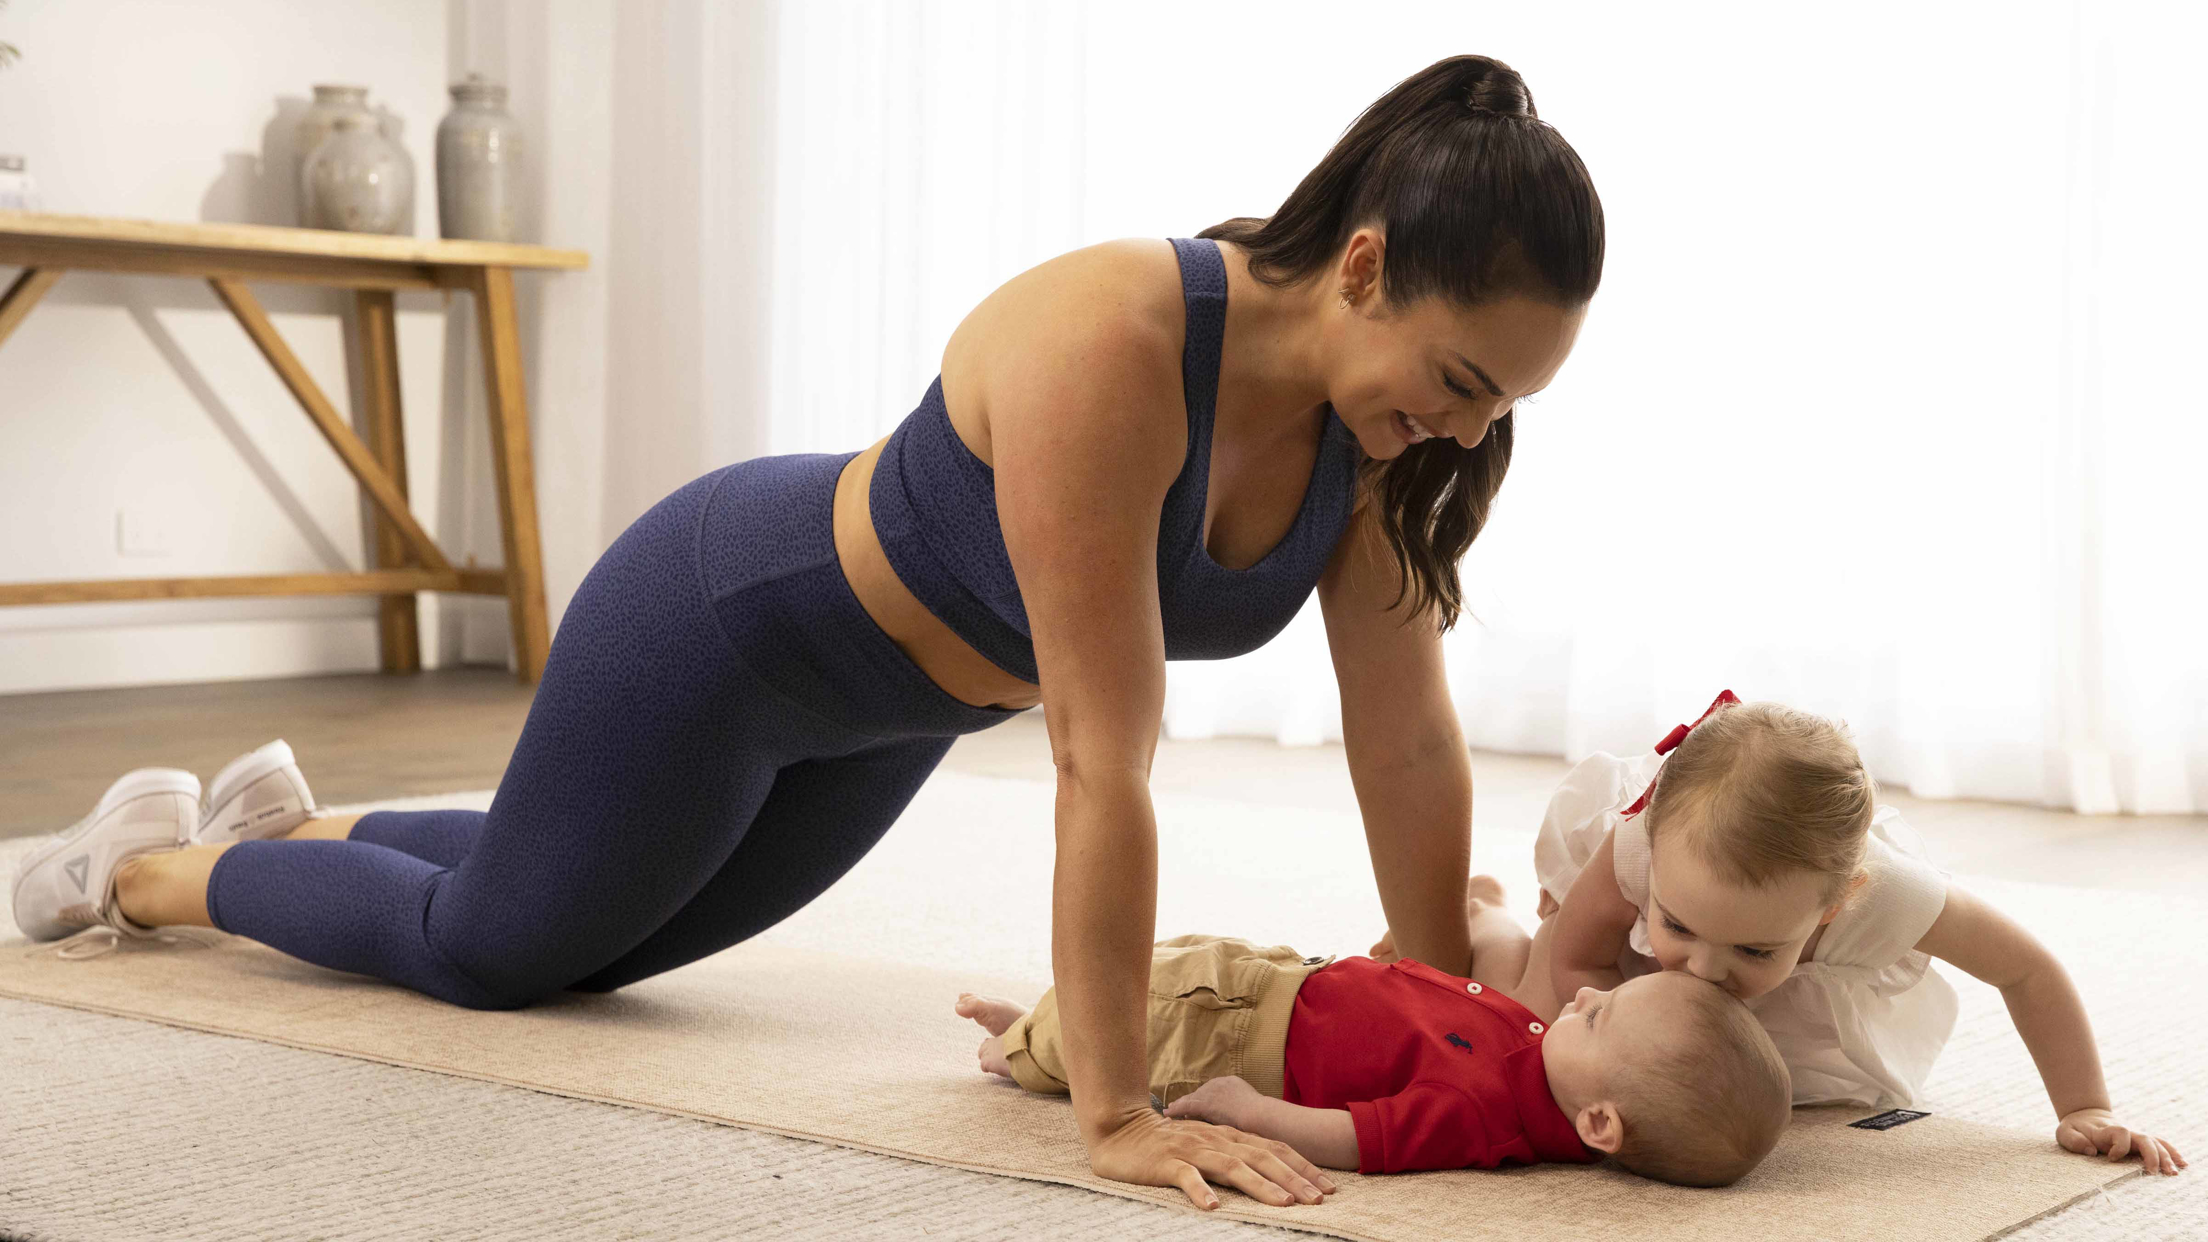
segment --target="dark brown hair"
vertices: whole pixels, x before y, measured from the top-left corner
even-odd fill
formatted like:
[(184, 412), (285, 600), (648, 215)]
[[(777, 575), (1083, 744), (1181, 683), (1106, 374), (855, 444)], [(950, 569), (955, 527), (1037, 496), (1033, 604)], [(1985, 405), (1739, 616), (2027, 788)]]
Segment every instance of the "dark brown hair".
[[(1291, 286), (1324, 274), (1358, 228), (1373, 224), (1384, 232), (1383, 297), (1396, 309), (1436, 295), (1467, 308), (1515, 294), (1570, 308), (1590, 301), (1599, 283), (1604, 251), (1604, 218), (1592, 181), (1576, 153), (1552, 127), (1538, 119), (1529, 90), (1514, 69), (1485, 56), (1456, 56), (1438, 62), (1400, 83), (1365, 110), (1271, 217), (1231, 219), (1199, 233), (1243, 248), (1253, 277), (1272, 286)], [(1410, 447), (1392, 461), (1367, 461), (1361, 482), (1380, 504), (1381, 527), (1392, 549), (1415, 615), (1436, 608), (1444, 629), (1453, 626), (1463, 606), (1457, 564), (1486, 521), (1508, 466), (1513, 440), (1512, 416), (1496, 419), (1479, 445), (1468, 451), (1444, 436)]]

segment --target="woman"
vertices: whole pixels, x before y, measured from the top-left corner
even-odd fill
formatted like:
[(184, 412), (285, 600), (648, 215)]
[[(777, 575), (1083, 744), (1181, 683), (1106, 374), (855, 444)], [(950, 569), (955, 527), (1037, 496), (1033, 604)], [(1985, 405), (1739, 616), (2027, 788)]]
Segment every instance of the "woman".
[(1217, 1206), (1207, 1178), (1276, 1204), (1319, 1201), (1325, 1175), (1287, 1147), (1224, 1127), (1162, 1119), (1147, 1103), (1142, 1002), (1154, 929), (1155, 834), (1146, 781), (1162, 711), (1166, 658), (1220, 658), (1262, 645), (1318, 589), (1340, 684), (1347, 746), (1385, 913), (1404, 953), (1462, 972), (1471, 785), (1467, 755), (1444, 685), (1440, 639), (1461, 606), (1455, 564), (1483, 523), (1510, 456), (1512, 401), (1547, 384), (1566, 358), (1601, 272), (1603, 217), (1587, 172), (1506, 65), (1457, 56), (1405, 80), (1370, 108), (1269, 220), (1230, 220), (1193, 240), (1108, 242), (1048, 261), (993, 292), (951, 336), (938, 383), (894, 434), (862, 453), (754, 459), (707, 474), (662, 501), (617, 539), (574, 596), (492, 811), (386, 812), (305, 822), (283, 838), (107, 850), (113, 897), (80, 916), (128, 930), (159, 924), (215, 925), (309, 961), (391, 980), (466, 1007), (519, 1007), (562, 989), (603, 992), (716, 952), (785, 919), (850, 869), (890, 825), (956, 737), (1043, 703), (1059, 778), (1053, 952), (1076, 1115), (1099, 1175), (1180, 1189), (1201, 1206)]

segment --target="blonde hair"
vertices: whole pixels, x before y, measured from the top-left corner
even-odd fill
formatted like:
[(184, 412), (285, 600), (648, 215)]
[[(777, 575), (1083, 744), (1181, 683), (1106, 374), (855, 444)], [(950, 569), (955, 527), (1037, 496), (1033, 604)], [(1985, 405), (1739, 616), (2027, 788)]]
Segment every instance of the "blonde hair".
[(1844, 727), (1818, 716), (1768, 701), (1722, 707), (1696, 725), (1662, 764), (1647, 811), (1650, 847), (1670, 832), (1693, 844), (1699, 855), (1732, 882), (1765, 888), (1803, 870), (1826, 878), (1825, 902), (1839, 901), (1861, 873), (1877, 790)]
[(1621, 1144), (1613, 1159), (1640, 1176), (1679, 1185), (1709, 1187), (1728, 1185), (1754, 1169), (1773, 1148), (1791, 1118), (1791, 1076), (1770, 1035), (1745, 1005), (1716, 985), (1680, 972), (1664, 972), (1659, 978), (1680, 980), (1674, 987), (1686, 986), (1686, 1017), (1666, 1029), (1677, 1037), (1646, 1045), (1634, 1063), (1619, 1066), (1611, 1083), (1622, 1129)]

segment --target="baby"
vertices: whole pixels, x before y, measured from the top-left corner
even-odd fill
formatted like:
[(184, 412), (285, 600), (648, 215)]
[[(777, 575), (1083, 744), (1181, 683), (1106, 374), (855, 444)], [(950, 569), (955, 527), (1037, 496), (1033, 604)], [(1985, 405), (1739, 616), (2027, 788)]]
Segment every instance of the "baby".
[[(1588, 988), (1560, 1005), (1550, 989), (1546, 935), (1529, 940), (1503, 910), (1500, 886), (1479, 876), (1472, 979), (1456, 977), (1414, 960), (1320, 959), (1228, 938), (1187, 936), (1157, 945), (1150, 976), (1148, 1043), (1151, 1084), (1168, 1117), (1211, 1121), (1286, 1143), (1318, 1165), (1367, 1173), (1612, 1159), (1637, 1174), (1686, 1186), (1728, 1185), (1756, 1166), (1774, 1145), (1789, 1118), (1789, 1076), (1768, 1035), (1740, 1003), (1716, 986), (1678, 971), (1646, 975), (1606, 992)], [(1053, 989), (1027, 1011), (1008, 1001), (962, 993), (955, 1009), (991, 1033), (978, 1052), (982, 1069), (1041, 1093), (1067, 1094), (1063, 1041)]]

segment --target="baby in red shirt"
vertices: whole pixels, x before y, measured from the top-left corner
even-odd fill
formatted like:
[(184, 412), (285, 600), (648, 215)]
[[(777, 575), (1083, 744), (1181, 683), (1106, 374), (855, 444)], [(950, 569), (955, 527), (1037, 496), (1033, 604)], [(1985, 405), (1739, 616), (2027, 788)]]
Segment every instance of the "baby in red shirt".
[[(1714, 985), (1681, 971), (1644, 975), (1605, 993), (1586, 988), (1564, 1005), (1547, 993), (1547, 936), (1502, 931), (1506, 918), (1476, 921), (1473, 978), (1457, 977), (1417, 961), (1315, 958), (1226, 938), (1194, 936), (1163, 942), (1154, 950), (1147, 1041), (1152, 1085), (1168, 1117), (1204, 1120), (1284, 1142), (1318, 1165), (1367, 1173), (1613, 1159), (1629, 1170), (1667, 1182), (1701, 1186), (1728, 1185), (1752, 1169), (1773, 1147), (1790, 1114), (1791, 1083), (1771, 1038), (1740, 1002)], [(962, 993), (956, 1011), (990, 1031), (979, 1051), (981, 1068), (1037, 1092), (1068, 1092), (1054, 989), (1028, 1011), (1008, 1001)], [(1501, 908), (1500, 888), (1482, 876), (1476, 893)]]

